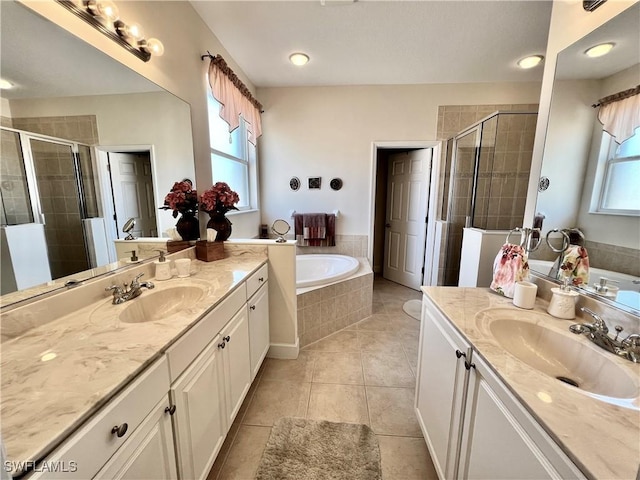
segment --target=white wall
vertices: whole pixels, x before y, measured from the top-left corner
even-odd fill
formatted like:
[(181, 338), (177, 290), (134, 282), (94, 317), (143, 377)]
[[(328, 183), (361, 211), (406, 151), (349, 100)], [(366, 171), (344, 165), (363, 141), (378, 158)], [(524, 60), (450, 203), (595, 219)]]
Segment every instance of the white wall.
[[(540, 83), (520, 83), (486, 84), (451, 84), (274, 88), (259, 88), (257, 94), (265, 109), (263, 120), (264, 136), (260, 139), (261, 181), (261, 203), (263, 223), (269, 223), (278, 218), (287, 218), (289, 211), (293, 209), (300, 212), (340, 210), (341, 216), (337, 223), (337, 233), (349, 235), (369, 235), (372, 220), (370, 216), (372, 159), (372, 143), (376, 141), (412, 141), (436, 139), (437, 111), (439, 105), (472, 105), (481, 104), (538, 103)], [(308, 190), (306, 184), (308, 176), (322, 176), (322, 190)], [(298, 176), (304, 185), (297, 193), (290, 190), (288, 184), (291, 176)], [(329, 180), (334, 177), (341, 177), (344, 183), (342, 190), (336, 192), (329, 188)]]
[(7, 117), (11, 117), (11, 110), (10, 105), (8, 99), (4, 98), (5, 97), (0, 97), (0, 115), (3, 116)]
[[(11, 100), (13, 117), (26, 117), (88, 115), (96, 115), (100, 146), (152, 146), (154, 159), (154, 187), (155, 203), (158, 208), (163, 205), (165, 196), (175, 181), (185, 178), (194, 179), (193, 146), (189, 105), (166, 92), (156, 92), (139, 94), (87, 96), (31, 100)], [(171, 215), (170, 211), (158, 211), (159, 220), (158, 231), (162, 232), (175, 225), (176, 221)]]
[[(208, 50), (214, 54), (221, 54), (230, 66), (250, 90), (254, 90), (253, 85), (187, 1), (117, 1), (121, 18), (126, 21), (137, 21), (142, 25), (148, 37), (158, 37), (163, 43), (166, 51), (162, 57), (153, 58), (146, 64), (73, 14), (54, 2), (44, 2), (36, 0), (24, 0), (25, 5), (109, 55), (190, 104), (194, 156), (197, 187), (202, 191), (212, 184), (209, 147), (206, 91), (206, 73), (209, 65), (199, 57)], [(233, 216), (233, 237), (253, 237), (257, 235), (259, 223), (259, 212), (252, 212)], [(203, 213), (202, 230), (208, 217)]]

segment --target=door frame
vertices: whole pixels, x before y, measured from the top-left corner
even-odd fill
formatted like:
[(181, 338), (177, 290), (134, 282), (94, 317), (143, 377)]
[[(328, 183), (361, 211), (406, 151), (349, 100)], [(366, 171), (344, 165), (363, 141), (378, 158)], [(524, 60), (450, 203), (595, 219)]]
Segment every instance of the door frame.
[(442, 161), (443, 141), (437, 140), (419, 140), (415, 141), (374, 141), (371, 145), (370, 186), (370, 220), (368, 244), (368, 260), (373, 267), (375, 222), (377, 167), (377, 158), (378, 150), (391, 149), (414, 149), (419, 148), (424, 149), (433, 148), (430, 184), (428, 203), (428, 216), (426, 242), (424, 254), (424, 262), (423, 285), (432, 285), (432, 277), (431, 272), (437, 263), (432, 256), (436, 248), (435, 241), (435, 226), (437, 218), (437, 201), (440, 192), (438, 179), (440, 174)]
[[(99, 180), (100, 197), (102, 201), (103, 210), (102, 215), (105, 220), (105, 229), (109, 239), (108, 247), (110, 259), (115, 262), (117, 258), (114, 241), (119, 238), (117, 228), (113, 219), (113, 214), (115, 210), (112, 193), (112, 186), (110, 173), (108, 169), (108, 153), (148, 153), (150, 158), (154, 196), (157, 191), (157, 168), (155, 158), (154, 146), (150, 144), (143, 144), (141, 145), (101, 145), (95, 147), (96, 169)], [(156, 224), (159, 225), (158, 209), (155, 208)]]

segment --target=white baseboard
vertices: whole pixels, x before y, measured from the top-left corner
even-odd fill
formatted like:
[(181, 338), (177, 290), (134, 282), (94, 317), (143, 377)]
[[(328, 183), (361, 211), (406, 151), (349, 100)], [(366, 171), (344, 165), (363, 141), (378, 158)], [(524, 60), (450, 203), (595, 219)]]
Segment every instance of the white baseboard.
[(298, 357), (299, 349), (299, 340), (300, 339), (296, 338), (296, 344), (276, 344), (272, 343), (269, 348), (267, 355), (267, 357), (271, 358), (282, 359), (295, 359)]

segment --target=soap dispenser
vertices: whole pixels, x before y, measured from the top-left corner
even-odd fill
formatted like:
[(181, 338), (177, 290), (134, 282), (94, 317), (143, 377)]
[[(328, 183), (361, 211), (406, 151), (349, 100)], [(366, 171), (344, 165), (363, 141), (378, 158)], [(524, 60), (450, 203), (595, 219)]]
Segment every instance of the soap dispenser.
[(170, 266), (170, 262), (167, 262), (165, 256), (165, 252), (161, 250), (158, 250), (159, 254), (158, 260), (154, 261), (155, 273), (155, 280), (167, 280), (172, 278), (172, 275)]
[(563, 284), (560, 288), (552, 288), (551, 291), (553, 295), (547, 309), (547, 312), (554, 317), (564, 319), (575, 319), (575, 306), (576, 300), (579, 295), (576, 291), (570, 289), (569, 285), (570, 275), (564, 275)]

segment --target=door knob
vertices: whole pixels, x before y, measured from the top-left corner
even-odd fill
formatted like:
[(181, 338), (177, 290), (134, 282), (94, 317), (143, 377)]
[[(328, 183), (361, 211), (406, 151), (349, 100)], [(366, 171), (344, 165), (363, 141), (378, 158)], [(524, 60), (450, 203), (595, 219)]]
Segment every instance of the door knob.
[(385, 226), (386, 228), (390, 228), (391, 226), (391, 224), (390, 223), (386, 223)]

